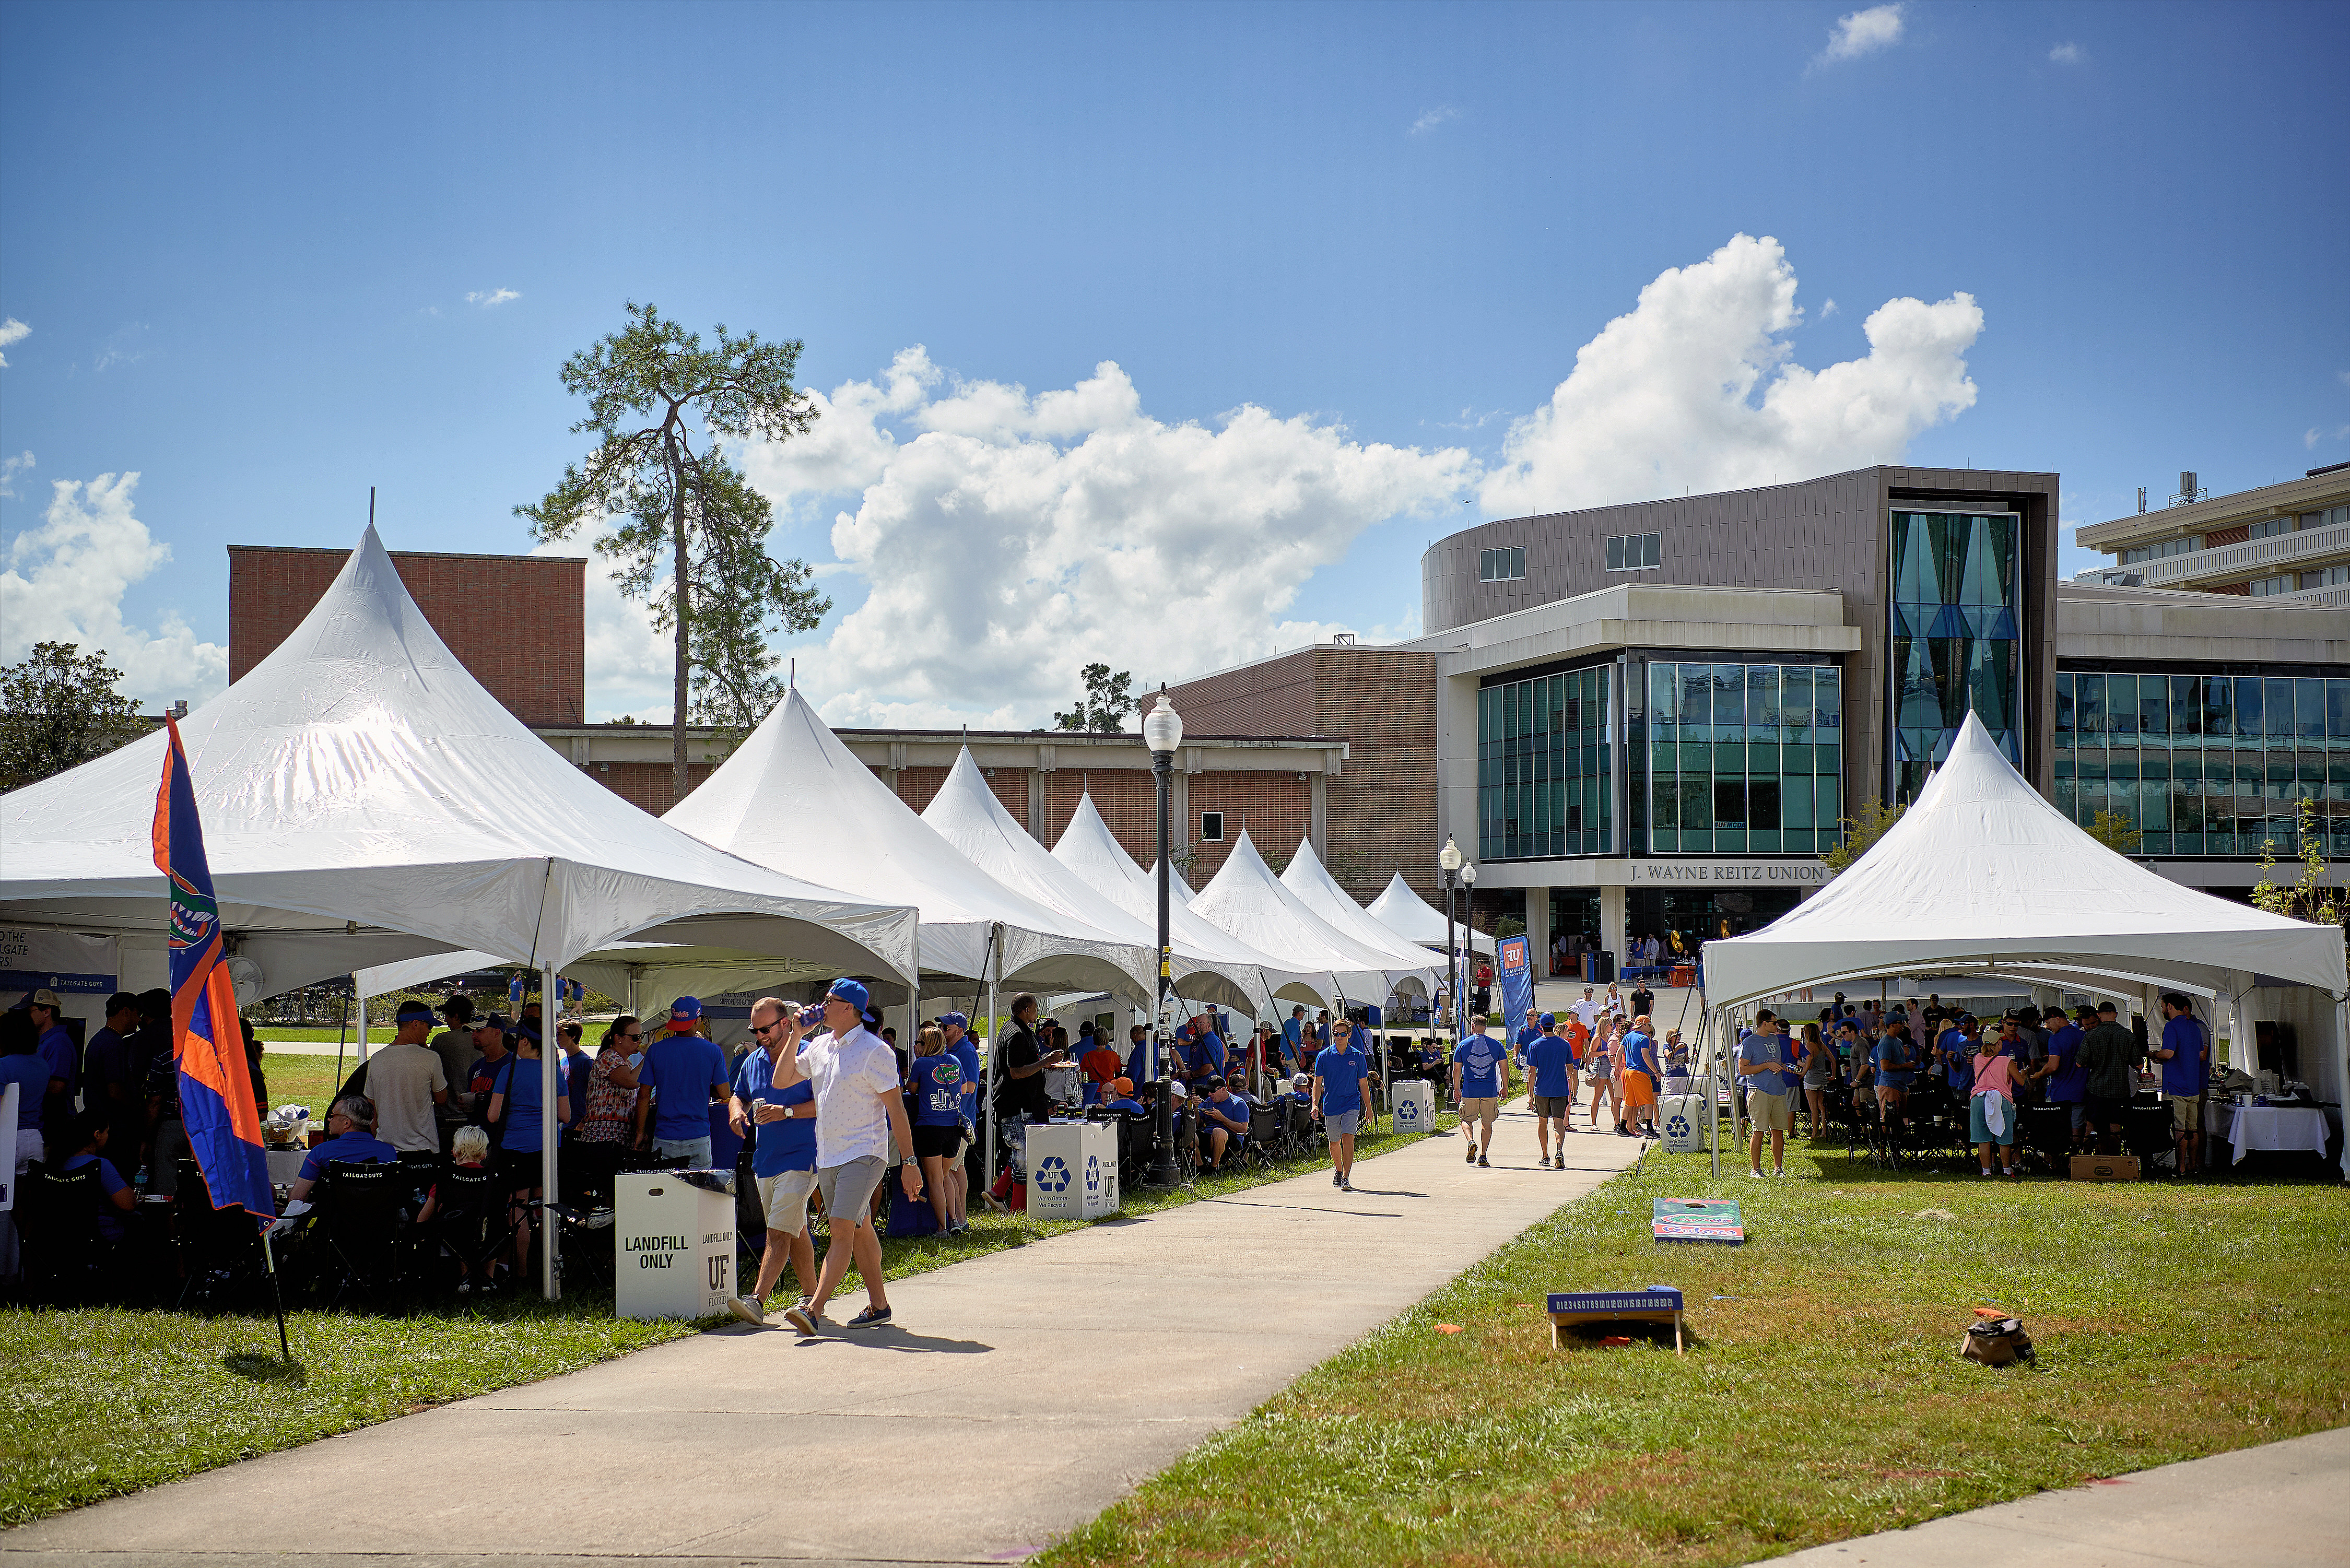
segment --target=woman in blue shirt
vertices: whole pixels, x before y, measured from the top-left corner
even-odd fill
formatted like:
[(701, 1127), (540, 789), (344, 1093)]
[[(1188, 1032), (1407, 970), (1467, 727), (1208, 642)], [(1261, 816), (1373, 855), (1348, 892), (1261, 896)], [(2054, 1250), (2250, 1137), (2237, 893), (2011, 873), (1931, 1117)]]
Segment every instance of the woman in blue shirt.
[(959, 1150), (962, 1136), (963, 1066), (959, 1057), (947, 1052), (943, 1029), (927, 1025), (918, 1034), (916, 1054), (909, 1062), (907, 1085), (915, 1101), (910, 1124), (914, 1154), (920, 1162), (925, 1190), (942, 1235), (954, 1229), (949, 1209), (950, 1191), (945, 1165)]
[[(536, 1212), (525, 1205), (543, 1196), (542, 1171), (544, 1084), (540, 1041), (537, 1027), (525, 1023), (508, 1041), (514, 1048), (494, 1075), (486, 1115), (496, 1152), (495, 1168), (512, 1199), (511, 1216), (517, 1227), (515, 1240), (517, 1274), (526, 1274)], [(556, 1120), (560, 1126), (571, 1120), (571, 1102), (562, 1090), (561, 1064), (557, 1064)]]

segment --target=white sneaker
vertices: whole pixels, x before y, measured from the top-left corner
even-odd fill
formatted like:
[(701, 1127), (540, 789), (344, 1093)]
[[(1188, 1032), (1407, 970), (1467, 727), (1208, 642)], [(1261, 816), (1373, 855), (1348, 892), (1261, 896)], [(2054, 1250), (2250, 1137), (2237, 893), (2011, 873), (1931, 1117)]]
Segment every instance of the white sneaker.
[(1764, 1173), (1758, 1168), (1749, 1169), (1750, 1178), (1757, 1179), (1764, 1179)]
[(746, 1296), (734, 1296), (728, 1298), (727, 1303), (730, 1313), (738, 1319), (747, 1324), (759, 1324), (764, 1323), (765, 1314), (759, 1302)]

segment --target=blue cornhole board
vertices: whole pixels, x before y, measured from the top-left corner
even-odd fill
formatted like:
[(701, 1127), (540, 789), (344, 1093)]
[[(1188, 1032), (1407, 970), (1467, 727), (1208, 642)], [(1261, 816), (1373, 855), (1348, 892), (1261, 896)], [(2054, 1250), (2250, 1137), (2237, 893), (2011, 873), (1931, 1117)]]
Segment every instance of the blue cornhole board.
[(1710, 1242), (1737, 1245), (1746, 1239), (1738, 1200), (1723, 1199), (1659, 1199), (1652, 1201), (1652, 1229), (1656, 1241)]
[(1679, 1288), (1654, 1285), (1628, 1291), (1593, 1293), (1549, 1293), (1546, 1311), (1553, 1326), (1553, 1349), (1564, 1348), (1565, 1329), (1618, 1323), (1671, 1324), (1677, 1355), (1683, 1351), (1682, 1331), (1683, 1298)]

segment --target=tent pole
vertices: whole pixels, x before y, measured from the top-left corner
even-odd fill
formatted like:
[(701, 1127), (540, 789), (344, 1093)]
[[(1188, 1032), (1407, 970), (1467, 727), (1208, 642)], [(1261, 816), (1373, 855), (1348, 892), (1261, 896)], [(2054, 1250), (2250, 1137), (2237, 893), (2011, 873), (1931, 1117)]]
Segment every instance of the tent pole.
[(1712, 1179), (1718, 1182), (1721, 1176), (1721, 1147), (1717, 1091), (1718, 1070), (1715, 1056), (1716, 1045), (1710, 1012), (1701, 1008), (1700, 1022), (1700, 1059), (1702, 1064), (1705, 1115)]
[(353, 979), (357, 1014), (357, 1061), (363, 1065), (369, 1056), (367, 999), (363, 994), (358, 994), (359, 988), (354, 974)]
[[(543, 966), (540, 976), (542, 1012), (541, 1032), (541, 1185), (546, 1204), (559, 1203), (557, 1104), (560, 1053), (557, 1031), (559, 1013), (555, 969), (551, 962)], [(549, 1303), (559, 1299), (560, 1291), (557, 1274), (559, 1231), (548, 1208), (539, 1210), (542, 1294)]]
[(985, 1123), (983, 1192), (992, 1194), (997, 1173), (997, 1118), (995, 1111), (995, 1096), (1000, 1052), (996, 1013), (1001, 965), (1000, 944), (1001, 926), (992, 926), (986, 956), (983, 965), (987, 998), (988, 1055), (983, 1068), (986, 1084), (983, 1105), (979, 1107)]

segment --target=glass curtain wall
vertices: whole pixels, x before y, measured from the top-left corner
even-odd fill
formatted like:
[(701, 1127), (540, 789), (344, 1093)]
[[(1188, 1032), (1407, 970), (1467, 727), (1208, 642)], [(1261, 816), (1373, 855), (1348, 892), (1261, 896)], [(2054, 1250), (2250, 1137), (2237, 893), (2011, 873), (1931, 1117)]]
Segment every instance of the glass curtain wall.
[(1479, 858), (1485, 860), (1614, 853), (1612, 766), (1613, 666), (1598, 666), (1482, 688), (1479, 694)]
[(1978, 715), (2010, 759), (2021, 768), (2022, 670), (2017, 554), (2019, 518), (2009, 514), (1945, 514), (1896, 510), (1892, 514), (1891, 703), (1896, 801), (1913, 802), (1933, 765), (1943, 760), (1970, 711)]
[(1644, 741), (1635, 780), (1635, 839), (1645, 830), (1647, 849), (1655, 854), (1816, 853), (1836, 843), (1843, 806), (1841, 670), (1829, 666), (1651, 661), (1633, 731)]
[(2140, 852), (2150, 855), (2256, 857), (2272, 842), (2280, 861), (2294, 857), (2298, 801), (2314, 801), (2328, 855), (2350, 854), (2350, 680), (2246, 675), (2060, 671), (2056, 677), (2054, 779), (2058, 806), (2085, 827), (2104, 810), (2124, 817), (2141, 833)]

